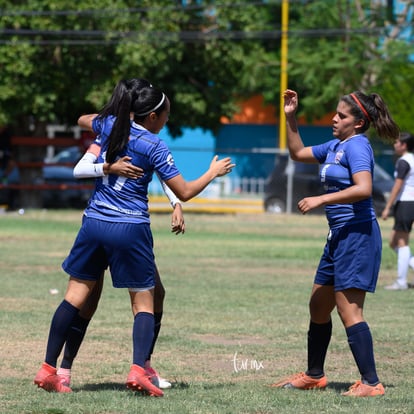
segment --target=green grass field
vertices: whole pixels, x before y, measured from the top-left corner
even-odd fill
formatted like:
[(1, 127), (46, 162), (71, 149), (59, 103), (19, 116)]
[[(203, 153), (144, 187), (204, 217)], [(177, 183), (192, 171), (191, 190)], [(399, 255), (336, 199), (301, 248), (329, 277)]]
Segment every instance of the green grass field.
[[(67, 278), (59, 266), (71, 247), (81, 221), (81, 211), (28, 211), (25, 215), (5, 214), (0, 216), (1, 263), (0, 328), (0, 412), (9, 414), (138, 413), (216, 414), (263, 413), (414, 413), (414, 400), (412, 381), (414, 362), (413, 352), (414, 290), (395, 292), (384, 291), (383, 286), (393, 281), (397, 258), (388, 246), (388, 237), (393, 220), (381, 223), (384, 239), (383, 261), (377, 292), (367, 297), (365, 315), (373, 334), (378, 372), (386, 390), (385, 397), (362, 399), (345, 398), (339, 394), (359, 378), (341, 323), (335, 313), (333, 336), (327, 358), (326, 371), (330, 384), (325, 391), (298, 391), (273, 389), (267, 386), (282, 376), (306, 369), (306, 336), (308, 324), (308, 301), (314, 272), (323, 248), (327, 225), (324, 216), (280, 215), (186, 215), (187, 231), (182, 237), (169, 233), (170, 215), (153, 215), (152, 222), (157, 262), (167, 293), (162, 329), (152, 362), (161, 374), (174, 383), (163, 398), (151, 398), (131, 393), (124, 385), (131, 361), (132, 347), (131, 333), (132, 319), (128, 295), (125, 290), (112, 288), (108, 273), (100, 306), (91, 324), (73, 369), (73, 394), (50, 394), (34, 386), (32, 381), (43, 360), (51, 316), (63, 297)], [(51, 294), (50, 289), (57, 289), (59, 293)]]

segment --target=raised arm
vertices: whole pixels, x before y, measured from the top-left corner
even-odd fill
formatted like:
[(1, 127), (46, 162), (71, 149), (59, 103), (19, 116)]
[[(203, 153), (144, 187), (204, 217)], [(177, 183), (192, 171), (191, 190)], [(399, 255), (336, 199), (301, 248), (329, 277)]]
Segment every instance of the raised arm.
[(296, 92), (288, 89), (283, 93), (284, 101), (284, 111), (286, 116), (287, 134), (287, 141), (290, 155), (293, 160), (304, 162), (318, 162), (313, 155), (311, 147), (305, 147), (299, 133), (296, 117), (296, 113), (298, 106), (298, 96)]

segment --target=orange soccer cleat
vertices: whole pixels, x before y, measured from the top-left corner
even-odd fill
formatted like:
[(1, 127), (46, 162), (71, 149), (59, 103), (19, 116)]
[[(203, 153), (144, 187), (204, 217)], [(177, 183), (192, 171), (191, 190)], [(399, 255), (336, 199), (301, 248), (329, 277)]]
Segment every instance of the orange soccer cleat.
[(129, 389), (138, 391), (142, 391), (146, 392), (151, 396), (161, 397), (164, 395), (163, 391), (153, 384), (152, 383), (150, 378), (148, 374), (146, 373), (144, 368), (134, 364), (131, 367), (131, 369), (127, 379), (126, 385)]
[(360, 381), (356, 381), (348, 390), (340, 395), (346, 396), (357, 397), (370, 397), (384, 395), (385, 391), (383, 385), (380, 383), (374, 386), (367, 384), (365, 384)]
[(160, 376), (156, 370), (152, 367), (151, 366), (148, 360), (145, 364), (145, 370), (146, 374), (150, 377), (151, 382), (156, 386), (161, 389), (164, 389), (171, 388), (172, 384), (164, 378), (160, 377)]
[(41, 368), (38, 372), (34, 380), (34, 384), (38, 385), (38, 387), (43, 389), (49, 392), (68, 393), (72, 392), (71, 387), (64, 385), (61, 381), (61, 377), (57, 375), (57, 369), (44, 362)]
[(325, 375), (320, 378), (313, 378), (307, 375), (303, 372), (300, 372), (284, 379), (271, 385), (271, 387), (284, 388), (292, 388), (305, 390), (314, 389), (324, 389), (327, 385), (327, 379)]

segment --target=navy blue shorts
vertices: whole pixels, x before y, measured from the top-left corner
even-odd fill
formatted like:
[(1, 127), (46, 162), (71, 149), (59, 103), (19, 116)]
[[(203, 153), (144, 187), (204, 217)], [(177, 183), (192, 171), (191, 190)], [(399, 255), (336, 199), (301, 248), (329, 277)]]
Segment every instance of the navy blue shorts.
[(382, 239), (380, 229), (377, 220), (365, 222), (341, 227), (330, 231), (314, 280), (314, 284), (327, 285), (333, 285), (335, 291), (341, 291), (352, 288), (356, 288), (369, 292), (374, 292), (376, 287), (381, 262), (382, 244)]
[(98, 280), (109, 265), (113, 286), (119, 288), (131, 288), (141, 290), (147, 290), (154, 287), (155, 266), (153, 248), (153, 239), (149, 224), (121, 223), (109, 222), (86, 217), (69, 254), (62, 264), (63, 270), (71, 276), (82, 280)]

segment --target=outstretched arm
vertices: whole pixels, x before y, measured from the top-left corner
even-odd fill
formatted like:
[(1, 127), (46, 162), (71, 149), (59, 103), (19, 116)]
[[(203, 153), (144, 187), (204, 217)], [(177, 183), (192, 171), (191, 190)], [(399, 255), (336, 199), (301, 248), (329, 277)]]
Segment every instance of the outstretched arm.
[(223, 176), (231, 172), (235, 166), (229, 157), (219, 160), (217, 154), (211, 162), (209, 169), (200, 177), (192, 181), (185, 181), (181, 174), (176, 176), (176, 177), (169, 179), (166, 183), (180, 200), (187, 201), (199, 194), (202, 191), (217, 177)]

